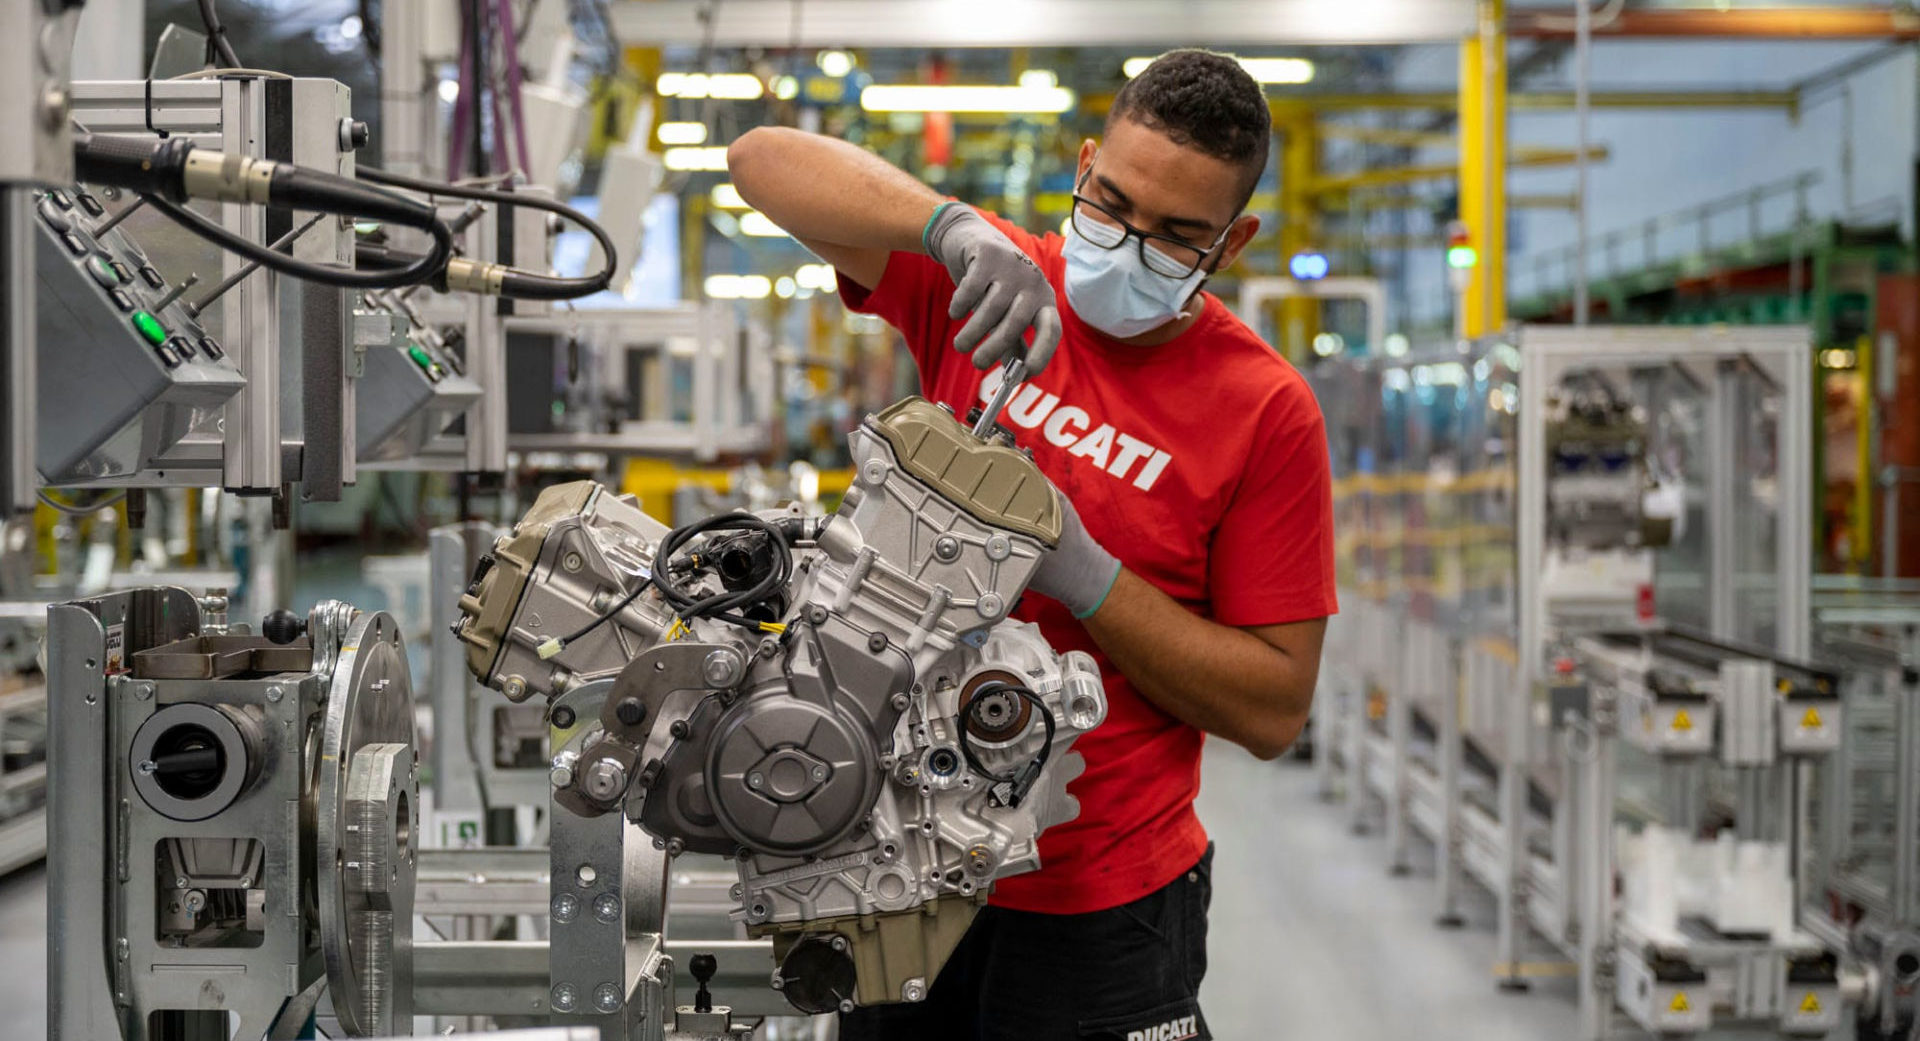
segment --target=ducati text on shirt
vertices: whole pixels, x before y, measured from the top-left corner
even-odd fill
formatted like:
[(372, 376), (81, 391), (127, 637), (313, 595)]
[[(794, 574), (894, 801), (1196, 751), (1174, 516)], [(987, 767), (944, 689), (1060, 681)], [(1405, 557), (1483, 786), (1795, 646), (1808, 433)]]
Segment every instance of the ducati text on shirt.
[[(1119, 480), (1129, 480), (1137, 488), (1150, 491), (1171, 461), (1171, 454), (1110, 424), (1098, 421), (1080, 406), (1063, 403), (1058, 396), (1028, 382), (1008, 402), (1000, 418), (1003, 423), (1031, 430), (1037, 429), (1046, 440)], [(997, 392), (1003, 377), (1000, 369), (989, 373), (978, 390), (983, 405)]]

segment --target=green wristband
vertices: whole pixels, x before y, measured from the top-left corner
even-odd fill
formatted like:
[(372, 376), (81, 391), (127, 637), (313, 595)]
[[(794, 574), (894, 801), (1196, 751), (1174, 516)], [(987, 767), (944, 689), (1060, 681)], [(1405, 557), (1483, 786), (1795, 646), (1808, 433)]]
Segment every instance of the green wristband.
[(1116, 559), (1113, 574), (1099, 598), (1085, 612), (1074, 612), (1074, 618), (1084, 620), (1097, 613), (1111, 593), (1122, 567)]
[(922, 232), (922, 241), (923, 249), (928, 255), (932, 255), (932, 247), (929, 241), (929, 236), (935, 224), (949, 207), (964, 205), (957, 200), (948, 200), (938, 205), (927, 220)]

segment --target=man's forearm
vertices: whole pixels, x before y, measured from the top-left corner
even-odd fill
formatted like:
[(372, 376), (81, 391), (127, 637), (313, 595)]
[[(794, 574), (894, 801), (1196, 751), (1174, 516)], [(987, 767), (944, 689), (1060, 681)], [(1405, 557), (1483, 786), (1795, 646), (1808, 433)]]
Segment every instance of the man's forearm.
[(1122, 570), (1104, 604), (1084, 623), (1099, 646), (1148, 701), (1183, 722), (1241, 744), (1264, 759), (1278, 755), (1290, 745), (1305, 725), (1318, 672), (1318, 638), (1312, 639), (1312, 653), (1291, 653), (1248, 632), (1201, 618), (1131, 571)]
[(733, 182), (743, 199), (798, 239), (857, 248), (923, 252), (921, 234), (934, 209), (944, 200), (938, 193), (871, 153), (843, 141), (788, 128), (761, 127), (742, 135), (728, 149), (728, 166)]

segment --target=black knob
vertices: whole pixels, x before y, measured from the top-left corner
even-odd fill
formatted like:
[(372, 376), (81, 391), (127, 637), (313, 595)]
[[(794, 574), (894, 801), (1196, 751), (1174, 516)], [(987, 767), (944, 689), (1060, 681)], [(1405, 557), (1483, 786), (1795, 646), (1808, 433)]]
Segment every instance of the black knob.
[(260, 632), (272, 643), (283, 645), (289, 644), (303, 634), (306, 628), (306, 622), (291, 611), (283, 608), (272, 611), (263, 618)]
[(646, 713), (645, 705), (638, 699), (630, 697), (620, 701), (616, 706), (615, 713), (617, 718), (621, 724), (629, 727), (638, 725), (644, 720)]
[(367, 122), (355, 120), (349, 126), (349, 140), (354, 150), (363, 147), (369, 142), (370, 130)]
[(709, 953), (694, 954), (689, 960), (689, 969), (699, 987), (695, 996), (694, 1010), (698, 1013), (710, 1013), (712, 1009), (712, 999), (708, 986), (717, 971), (717, 958)]

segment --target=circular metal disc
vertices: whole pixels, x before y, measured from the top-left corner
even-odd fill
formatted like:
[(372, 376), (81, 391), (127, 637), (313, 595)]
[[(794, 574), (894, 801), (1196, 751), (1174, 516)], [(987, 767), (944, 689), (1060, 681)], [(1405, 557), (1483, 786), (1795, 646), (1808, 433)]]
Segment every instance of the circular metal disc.
[[(317, 864), (322, 946), (336, 1015), (347, 1032), (360, 1036), (389, 1034), (408, 1023), (395, 1013), (408, 1003), (403, 990), (411, 985), (404, 948), (410, 947), (413, 858), (404, 856), (404, 878), (398, 883), (407, 911), (384, 935), (371, 935), (350, 875), (355, 865), (355, 823), (348, 811), (348, 775), (356, 754), (372, 745), (397, 744), (416, 749), (410, 670), (395, 620), (383, 611), (360, 614), (347, 629), (332, 675), (325, 707), (316, 796)], [(409, 807), (418, 807), (416, 771), (408, 763), (405, 792)], [(387, 1009), (386, 1023), (362, 1022), (367, 1008)], [(369, 953), (368, 945), (386, 944), (386, 951)]]
[(704, 770), (708, 795), (721, 826), (736, 841), (749, 849), (793, 855), (817, 852), (843, 839), (872, 807), (879, 793), (880, 773), (872, 739), (829, 710), (785, 695), (739, 702), (717, 725)]

